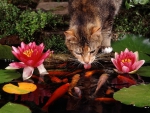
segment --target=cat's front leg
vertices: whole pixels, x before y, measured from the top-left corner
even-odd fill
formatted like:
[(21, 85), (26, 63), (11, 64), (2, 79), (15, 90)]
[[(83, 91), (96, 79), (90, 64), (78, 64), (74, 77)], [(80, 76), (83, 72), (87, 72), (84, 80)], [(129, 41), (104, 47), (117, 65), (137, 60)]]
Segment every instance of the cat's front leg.
[(102, 47), (102, 52), (104, 53), (108, 53), (112, 52), (113, 48), (111, 46), (111, 30), (109, 30), (111, 29), (107, 30), (106, 29), (102, 31), (103, 40), (101, 45)]

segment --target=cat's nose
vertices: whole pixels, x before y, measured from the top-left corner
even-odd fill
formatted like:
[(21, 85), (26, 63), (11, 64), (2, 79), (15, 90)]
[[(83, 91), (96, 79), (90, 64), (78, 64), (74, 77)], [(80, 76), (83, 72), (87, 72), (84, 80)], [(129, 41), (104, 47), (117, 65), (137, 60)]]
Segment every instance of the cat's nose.
[(85, 61), (85, 64), (89, 64), (89, 61)]

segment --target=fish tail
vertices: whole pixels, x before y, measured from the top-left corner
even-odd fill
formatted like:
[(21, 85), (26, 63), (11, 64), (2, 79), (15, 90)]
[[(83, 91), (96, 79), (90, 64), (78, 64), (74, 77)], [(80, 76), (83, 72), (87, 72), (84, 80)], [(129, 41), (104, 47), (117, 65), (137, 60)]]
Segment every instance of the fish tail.
[(48, 113), (48, 106), (46, 105), (45, 104), (42, 108), (43, 111), (47, 113)]

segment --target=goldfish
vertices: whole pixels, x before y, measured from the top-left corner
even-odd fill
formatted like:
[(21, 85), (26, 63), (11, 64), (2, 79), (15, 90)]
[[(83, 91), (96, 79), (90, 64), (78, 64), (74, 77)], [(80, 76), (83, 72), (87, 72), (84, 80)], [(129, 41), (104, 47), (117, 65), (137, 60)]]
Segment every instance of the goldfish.
[(73, 72), (66, 75), (67, 76), (69, 76), (74, 75), (83, 71), (84, 70), (77, 70)]
[(42, 77), (34, 75), (33, 75), (30, 77), (38, 80), (38, 81), (43, 82), (44, 82), (44, 79)]
[(61, 83), (62, 81), (62, 80), (55, 76), (52, 76), (51, 79), (52, 82), (55, 83)]
[(100, 98), (95, 98), (95, 101), (105, 102), (108, 103), (115, 102), (117, 101), (113, 98), (106, 97), (102, 97)]
[(128, 78), (130, 77), (121, 76), (123, 75), (118, 75), (117, 78), (123, 81), (127, 82), (131, 85), (135, 85), (136, 83), (136, 81), (132, 79)]
[(128, 75), (118, 75), (117, 77), (113, 79), (111, 84), (115, 87), (115, 88), (120, 89), (124, 87), (129, 87), (129, 86), (137, 84), (137, 82)]
[(90, 77), (95, 73), (101, 71), (99, 70), (90, 70), (92, 71), (88, 71), (85, 73), (85, 77), (89, 78)]
[(62, 79), (63, 84), (64, 83), (67, 83), (68, 82), (68, 78), (66, 78)]
[(114, 90), (109, 87), (106, 91), (106, 95), (109, 95), (114, 93)]
[(75, 74), (72, 78), (72, 80), (69, 87), (68, 92), (71, 96), (72, 95), (72, 91), (71, 91), (76, 85), (80, 78), (80, 75), (79, 74)]
[(108, 74), (102, 74), (99, 78), (97, 85), (97, 87), (94, 93), (95, 96), (98, 91), (107, 80), (108, 78)]
[(57, 76), (66, 76), (64, 75), (71, 73), (69, 71), (63, 70), (48, 70), (49, 75), (47, 76), (52, 76), (50, 75)]
[(70, 85), (71, 84), (68, 83), (64, 84), (58, 88), (54, 91), (49, 99), (46, 103), (42, 108), (43, 111), (48, 111), (48, 106), (49, 106), (56, 100), (61, 97), (68, 91)]

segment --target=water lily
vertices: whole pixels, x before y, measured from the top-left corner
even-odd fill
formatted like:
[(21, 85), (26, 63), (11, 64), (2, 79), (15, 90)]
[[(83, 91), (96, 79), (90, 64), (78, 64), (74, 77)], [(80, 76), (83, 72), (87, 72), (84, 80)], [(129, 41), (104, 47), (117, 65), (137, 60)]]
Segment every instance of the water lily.
[(43, 64), (44, 60), (52, 53), (54, 52), (49, 50), (44, 53), (43, 54), (44, 46), (42, 42), (38, 47), (35, 42), (31, 42), (28, 44), (23, 43), (25, 42), (21, 42), (21, 46), (17, 48), (13, 46), (12, 47), (13, 50), (12, 51), (13, 55), (21, 62), (16, 62), (10, 63), (8, 67), (5, 68), (8, 69), (17, 69), (24, 68), (23, 71), (23, 80), (25, 80), (31, 77), (33, 73), (34, 69), (35, 68), (37, 67), (39, 71), (40, 74), (43, 75), (41, 74), (46, 74), (48, 73), (45, 68)]
[(115, 70), (114, 68), (115, 71), (122, 74), (127, 73), (131, 74), (134, 73), (144, 64), (145, 60), (139, 60), (138, 52), (137, 51), (135, 52), (130, 51), (126, 48), (123, 52), (122, 50), (120, 54), (119, 55), (116, 51), (115, 54), (115, 58), (111, 58), (112, 63), (113, 63), (116, 68)]

